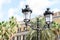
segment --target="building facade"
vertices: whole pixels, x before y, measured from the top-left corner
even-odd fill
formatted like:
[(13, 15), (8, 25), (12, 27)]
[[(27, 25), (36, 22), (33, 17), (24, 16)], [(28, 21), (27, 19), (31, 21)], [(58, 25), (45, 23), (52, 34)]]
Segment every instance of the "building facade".
[(55, 22), (60, 24), (60, 12), (55, 12), (57, 13), (54, 13), (53, 17), (53, 21), (55, 21)]
[(15, 33), (14, 36), (10, 39), (13, 40), (26, 40), (26, 34), (30, 32), (27, 30), (24, 22), (17, 22), (19, 27), (18, 27), (16, 35)]

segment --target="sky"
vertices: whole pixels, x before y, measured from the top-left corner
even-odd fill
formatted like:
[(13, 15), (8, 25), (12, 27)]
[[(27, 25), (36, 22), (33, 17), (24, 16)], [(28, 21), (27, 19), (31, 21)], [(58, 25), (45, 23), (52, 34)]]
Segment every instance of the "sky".
[(50, 11), (56, 12), (60, 11), (60, 0), (0, 0), (0, 21), (5, 21), (10, 20), (8, 19), (12, 16), (17, 17), (15, 18), (19, 21), (22, 21), (24, 18), (24, 16), (22, 12), (22, 9), (25, 8), (25, 5), (29, 5), (29, 7), (30, 7), (32, 11), (31, 18), (33, 18), (39, 15), (43, 15), (44, 11), (45, 13), (46, 8), (50, 8)]

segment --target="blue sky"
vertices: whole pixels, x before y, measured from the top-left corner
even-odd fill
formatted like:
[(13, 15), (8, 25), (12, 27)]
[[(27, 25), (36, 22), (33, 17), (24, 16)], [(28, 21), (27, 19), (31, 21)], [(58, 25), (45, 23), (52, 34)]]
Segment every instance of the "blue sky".
[(32, 18), (33, 18), (39, 15), (43, 15), (43, 14), (47, 7), (48, 8), (49, 7), (51, 11), (58, 12), (56, 11), (60, 11), (60, 0), (0, 0), (0, 21), (4, 21), (5, 19), (5, 21), (9, 19), (9, 17), (14, 16), (16, 17), (18, 21), (20, 21), (24, 19), (24, 17), (22, 16), (24, 16), (21, 11), (21, 9), (25, 7), (26, 4), (28, 4), (30, 8), (31, 8), (33, 12), (32, 13)]

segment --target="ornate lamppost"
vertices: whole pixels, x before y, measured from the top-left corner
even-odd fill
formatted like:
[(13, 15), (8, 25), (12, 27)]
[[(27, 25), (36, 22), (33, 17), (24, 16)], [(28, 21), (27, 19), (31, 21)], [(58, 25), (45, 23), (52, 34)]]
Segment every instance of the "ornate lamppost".
[(32, 11), (27, 4), (25, 7), (25, 9), (22, 9), (22, 13), (23, 13), (25, 17), (24, 21), (27, 28), (28, 21), (29, 23), (30, 21)]
[[(25, 17), (24, 21), (26, 26), (27, 28), (27, 26), (30, 21), (32, 11), (27, 4), (25, 7), (25, 9), (22, 9), (22, 13), (23, 13)], [(37, 18), (37, 28), (36, 29), (32, 28), (32, 29), (37, 30), (37, 40), (38, 40), (38, 34), (39, 28), (38, 30), (39, 26), (39, 18)]]
[(49, 11), (49, 9), (48, 7), (44, 14), (46, 24), (48, 25), (48, 28), (50, 28), (50, 24), (52, 23), (52, 17), (53, 19), (52, 15), (53, 17), (53, 13)]

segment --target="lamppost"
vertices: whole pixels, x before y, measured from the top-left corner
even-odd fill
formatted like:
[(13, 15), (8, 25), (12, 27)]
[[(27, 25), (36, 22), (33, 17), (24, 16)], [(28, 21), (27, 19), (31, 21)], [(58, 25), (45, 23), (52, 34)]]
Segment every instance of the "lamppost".
[(48, 7), (44, 14), (45, 19), (46, 23), (48, 26), (49, 29), (50, 27), (51, 22), (52, 24), (52, 17), (53, 19), (52, 15), (53, 17), (53, 13), (49, 11), (49, 9)]
[(27, 4), (25, 7), (25, 9), (22, 9), (22, 13), (23, 13), (25, 17), (24, 21), (27, 28), (27, 25), (30, 21), (30, 19), (32, 11)]
[[(25, 21), (26, 28), (27, 26), (30, 21), (32, 11), (27, 4), (25, 7), (25, 9), (22, 9), (22, 12), (25, 16), (24, 23)], [(39, 18), (37, 18), (37, 28), (36, 29), (32, 28), (33, 29), (37, 31), (37, 40), (38, 40), (38, 34), (39, 28), (38, 30), (39, 26)]]

